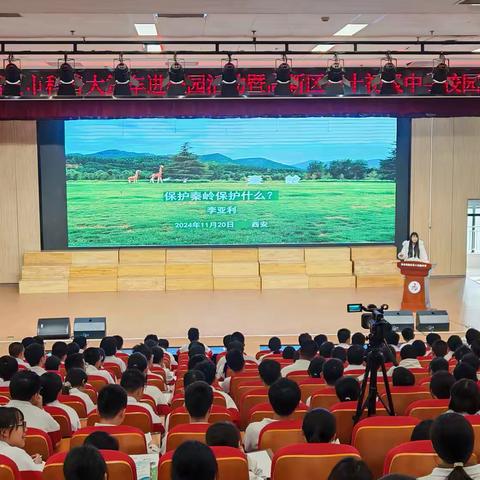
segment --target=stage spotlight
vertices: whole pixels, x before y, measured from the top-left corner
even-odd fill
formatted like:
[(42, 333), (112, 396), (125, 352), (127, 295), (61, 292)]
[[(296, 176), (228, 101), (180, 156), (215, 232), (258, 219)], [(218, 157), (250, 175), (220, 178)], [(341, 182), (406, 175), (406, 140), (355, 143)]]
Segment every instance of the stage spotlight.
[(60, 64), (61, 59), (58, 61), (59, 65), (58, 70), (58, 76), (56, 80), (57, 92), (57, 96), (76, 96), (76, 89), (83, 86), (83, 82), (80, 77), (76, 75), (75, 68), (75, 60), (67, 58), (69, 57), (65, 53), (62, 64)]
[(391, 95), (397, 93), (396, 85), (403, 85), (403, 82), (397, 78), (397, 60), (393, 58), (389, 52), (387, 52), (385, 57), (381, 61), (380, 71), (378, 75), (374, 78), (371, 84), (374, 87), (381, 83), (380, 94), (385, 95)]
[(333, 58), (328, 61), (326, 73), (322, 79), (320, 80), (319, 85), (323, 86), (327, 86), (330, 93), (344, 94), (344, 86), (350, 87), (351, 85), (350, 81), (345, 77), (344, 61), (339, 58), (337, 54), (334, 54)]
[(123, 54), (119, 53), (118, 62), (114, 68), (113, 79), (114, 83), (113, 96), (116, 97), (132, 96), (130, 85), (137, 86), (140, 84), (135, 78), (131, 78), (130, 70), (128, 66), (124, 61)]
[(449, 61), (442, 52), (437, 59), (433, 59), (433, 68), (431, 73), (427, 74), (432, 83), (432, 86), (430, 92), (433, 95), (444, 95), (446, 92), (446, 84), (453, 86), (453, 84), (448, 77), (449, 71)]
[(172, 63), (169, 66), (168, 73), (163, 83), (163, 87), (166, 88), (168, 97), (181, 97), (185, 96), (187, 86), (191, 84), (186, 75), (185, 70), (182, 64), (177, 60), (177, 57), (175, 53)]
[(5, 59), (3, 63), (4, 71), (4, 76), (0, 77), (0, 82), (3, 87), (3, 96), (12, 97), (20, 97), (21, 93), (22, 75), (21, 69), (15, 62), (17, 61), (11, 53), (6, 61)]
[(223, 64), (221, 76), (219, 76), (213, 82), (214, 86), (220, 87), (220, 96), (225, 97), (239, 97), (239, 86), (241, 82), (238, 78), (237, 65), (232, 60), (232, 55), (228, 53), (228, 60)]
[(295, 85), (297, 84), (292, 77), (292, 71), (291, 60), (287, 58), (286, 54), (283, 54), (279, 64), (277, 60), (276, 62), (275, 72), (271, 75), (269, 77), (267, 81), (268, 84), (275, 84), (274, 91), (274, 96), (290, 96), (293, 94), (291, 89), (291, 85)]

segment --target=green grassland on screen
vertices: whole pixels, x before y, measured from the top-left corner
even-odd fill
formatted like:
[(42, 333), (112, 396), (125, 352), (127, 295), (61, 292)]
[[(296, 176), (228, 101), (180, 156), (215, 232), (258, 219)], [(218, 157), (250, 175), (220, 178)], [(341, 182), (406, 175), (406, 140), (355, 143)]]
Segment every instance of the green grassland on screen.
[[(393, 242), (395, 229), (395, 181), (305, 180), (293, 186), (280, 181), (269, 181), (262, 185), (248, 185), (244, 182), (224, 181), (152, 184), (142, 180), (134, 185), (123, 181), (67, 181), (68, 232), (68, 246), (73, 247), (101, 247), (165, 245), (229, 245), (276, 244)], [(219, 191), (244, 190), (279, 190), (279, 201), (198, 202), (164, 202), (163, 193), (167, 191), (203, 191)], [(236, 221), (243, 225), (256, 220), (268, 222), (268, 228), (237, 228), (233, 230), (217, 229), (175, 229), (175, 222), (214, 221)], [(210, 215), (206, 213), (207, 206), (222, 206), (235, 205), (238, 209), (237, 215)]]

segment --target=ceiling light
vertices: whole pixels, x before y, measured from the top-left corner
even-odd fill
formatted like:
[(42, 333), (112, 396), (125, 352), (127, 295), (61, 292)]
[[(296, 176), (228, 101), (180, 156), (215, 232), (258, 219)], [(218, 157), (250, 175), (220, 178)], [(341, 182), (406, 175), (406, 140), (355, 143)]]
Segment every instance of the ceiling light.
[(274, 76), (275, 78), (276, 84), (274, 92), (274, 96), (288, 96), (292, 95), (291, 87), (292, 83), (292, 74), (291, 61), (287, 58), (286, 54), (283, 54), (281, 62), (276, 67)]
[(173, 61), (169, 66), (168, 73), (162, 85), (166, 88), (168, 97), (183, 97), (185, 94), (188, 86), (192, 83), (187, 79), (183, 65), (178, 61), (176, 53), (174, 54)]
[(146, 51), (149, 53), (158, 53), (162, 51), (162, 46), (159, 44), (148, 44), (144, 47), (146, 47)]
[(473, 50), (472, 53), (480, 53), (480, 48)]
[(135, 24), (135, 27), (139, 36), (156, 36), (158, 33), (156, 28), (156, 24), (149, 23), (147, 24)]
[(345, 76), (344, 61), (335, 53), (332, 59), (328, 63), (326, 73), (322, 79), (319, 83), (322, 86), (327, 85), (330, 87), (336, 87), (339, 93), (344, 93), (344, 86), (350, 87), (351, 85), (349, 80)]
[(239, 83), (237, 67), (237, 60), (232, 60), (232, 56), (229, 52), (228, 56), (228, 60), (223, 64), (222, 68), (222, 72), (221, 76), (217, 77), (214, 82), (214, 85), (220, 87), (220, 96), (225, 97), (239, 97)]
[(334, 32), (334, 36), (352, 36), (354, 35), (369, 25), (367, 24), (347, 24), (341, 29), (335, 33)]
[(68, 58), (67, 54), (65, 54), (63, 59), (63, 63), (59, 64), (61, 60), (58, 61), (58, 74), (56, 83), (58, 84), (57, 91), (57, 96), (76, 96), (77, 88), (83, 86), (83, 81), (76, 75), (75, 68), (75, 63), (73, 59)]
[(0, 84), (3, 84), (3, 95), (11, 97), (19, 97), (21, 93), (22, 73), (20, 68), (15, 63), (16, 59), (14, 58), (13, 54), (9, 54), (8, 60), (4, 61), (4, 77)]
[(333, 44), (317, 44), (312, 50), (312, 52), (327, 52), (332, 49), (335, 45)]

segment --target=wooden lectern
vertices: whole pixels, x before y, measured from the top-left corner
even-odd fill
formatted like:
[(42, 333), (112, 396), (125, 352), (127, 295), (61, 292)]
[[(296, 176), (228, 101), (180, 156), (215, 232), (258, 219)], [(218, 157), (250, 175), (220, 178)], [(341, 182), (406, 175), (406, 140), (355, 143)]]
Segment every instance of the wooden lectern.
[(427, 309), (426, 308), (425, 301), (425, 277), (427, 277), (432, 266), (430, 263), (411, 261), (401, 261), (396, 264), (404, 276), (404, 284), (403, 297), (401, 307), (402, 310), (411, 310), (415, 312)]

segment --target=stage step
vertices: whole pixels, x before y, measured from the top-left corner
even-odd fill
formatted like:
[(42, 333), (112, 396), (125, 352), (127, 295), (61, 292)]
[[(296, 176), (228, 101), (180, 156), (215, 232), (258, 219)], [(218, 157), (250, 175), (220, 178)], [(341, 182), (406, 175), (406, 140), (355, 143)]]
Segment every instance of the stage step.
[(370, 287), (403, 286), (403, 278), (399, 273), (394, 275), (356, 275), (357, 283), (357, 288)]

